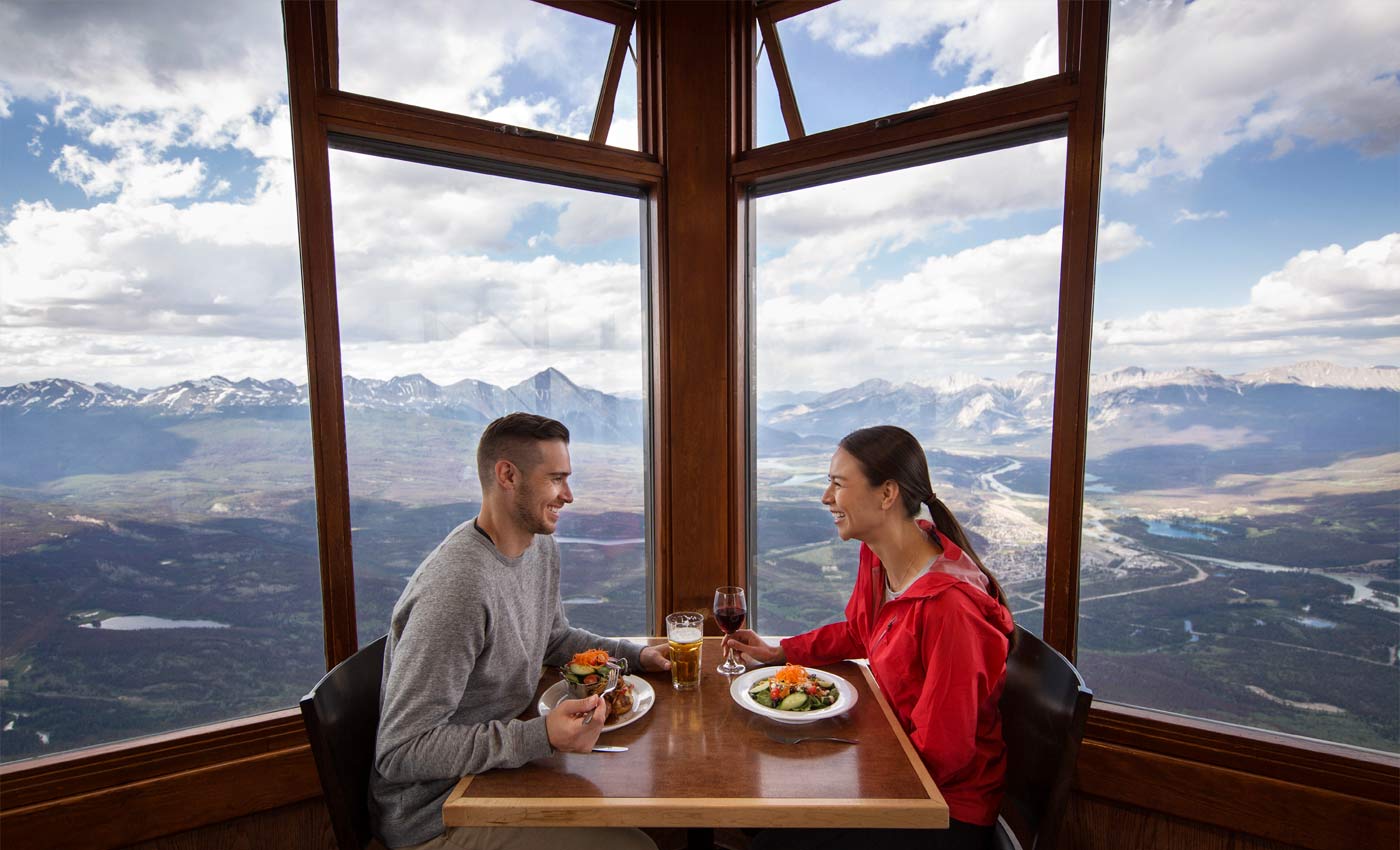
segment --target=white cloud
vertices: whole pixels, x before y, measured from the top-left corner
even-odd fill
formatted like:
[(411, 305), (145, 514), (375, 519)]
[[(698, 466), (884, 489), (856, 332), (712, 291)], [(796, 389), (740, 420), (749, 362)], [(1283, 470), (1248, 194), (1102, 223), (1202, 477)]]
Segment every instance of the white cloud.
[(1190, 4), (1136, 3), (1115, 5), (1110, 56), (1105, 150), (1106, 186), (1126, 192), (1142, 191), (1155, 179), (1171, 176), (1199, 178), (1208, 164), (1241, 144), (1269, 141), (1280, 156), (1298, 142), (1321, 145), (1346, 142), (1368, 153), (1394, 152), (1400, 145), (1400, 60), (1394, 46), (1400, 41), (1400, 5), (1361, 0), (1318, 3), (1227, 2), (1204, 0)]
[(585, 246), (621, 238), (640, 238), (640, 202), (635, 199), (625, 199), (607, 195), (576, 193), (567, 202), (559, 217), (557, 230), (553, 238), (556, 245), (566, 248)]
[(139, 148), (127, 148), (113, 159), (105, 160), (94, 157), (87, 150), (66, 144), (50, 167), (50, 172), (60, 179), (78, 187), (89, 197), (102, 197), (120, 193), (123, 200), (132, 203), (140, 203), (193, 196), (199, 192), (205, 180), (205, 165), (197, 158), (189, 161), (179, 160), (155, 160)]
[(1063, 200), (1065, 143), (1060, 139), (811, 188), (759, 199), (757, 203), (758, 245), (783, 247), (785, 257), (768, 263), (765, 287), (783, 288), (810, 280), (848, 277), (858, 267), (882, 252), (928, 239), (941, 231), (959, 231), (973, 221), (1004, 218), (1015, 213), (1059, 207)]
[[(1368, 154), (1394, 153), (1400, 146), (1400, 61), (1394, 45), (1400, 41), (1400, 5), (1369, 0), (1276, 3), (1265, 0), (1199, 0), (1192, 2), (1115, 2), (1112, 16), (1104, 154), (1106, 187), (1129, 193), (1145, 190), (1154, 180), (1169, 177), (1200, 178), (1208, 164), (1242, 144), (1264, 142), (1280, 157), (1300, 143), (1322, 145), (1348, 142)], [(946, 17), (967, 17), (967, 23), (946, 35), (936, 63), (944, 71), (963, 61), (972, 63), (963, 88), (953, 93), (936, 93), (911, 105), (913, 109), (1054, 72), (1054, 40), (1031, 42), (1028, 22), (1014, 20), (1026, 7), (1017, 3), (987, 3), (970, 10), (955, 6), (917, 23), (913, 4), (860, 4), (851, 6), (846, 15), (874, 16), (889, 8), (906, 10), (909, 16), (891, 18), (889, 27), (916, 41)], [(852, 52), (894, 46), (889, 38), (864, 38), (859, 27), (847, 36)]]
[(1174, 223), (1205, 221), (1206, 220), (1216, 220), (1228, 218), (1228, 211), (1223, 210), (1207, 211), (1203, 211), (1197, 212), (1182, 208), (1177, 213), (1173, 220)]
[(1391, 363), (1400, 358), (1400, 232), (1348, 248), (1337, 245), (1299, 252), (1279, 269), (1262, 276), (1250, 290), (1248, 302), (1221, 308), (1186, 308), (1147, 312), (1133, 318), (1097, 322), (1095, 330), (1095, 371), (1134, 365), (1160, 369), (1229, 361), (1239, 370), (1275, 365), (1305, 356), (1361, 365)]
[(930, 65), (942, 74), (964, 67), (967, 83), (1010, 84), (1055, 73), (1058, 61), (1055, 4), (1032, 2), (982, 2), (978, 0), (945, 0), (935, 3), (924, 0), (862, 0), (858, 3), (837, 3), (791, 19), (791, 25), (804, 29), (812, 38), (827, 43), (838, 50), (860, 56), (877, 56), (941, 39)]
[[(343, 0), (339, 5), (340, 84), (348, 90), (574, 137), (588, 136), (613, 30), (608, 24), (522, 0), (464, 4), (442, 0), (403, 0), (390, 5), (369, 0)], [(509, 81), (518, 85), (521, 77), (535, 77), (546, 89), (526, 92), (507, 91)], [(412, 46), (389, 50), (386, 45)]]
[[(763, 298), (758, 306), (757, 331), (760, 383), (764, 386), (829, 389), (849, 385), (873, 375), (896, 381), (927, 381), (960, 371), (1004, 377), (1025, 369), (1052, 369), (1055, 350), (1062, 230), (1057, 226), (1041, 233), (996, 240), (952, 254), (929, 256), (917, 269), (897, 279), (873, 281), (861, 286), (827, 280), (794, 293)], [(1130, 225), (1113, 221), (1100, 227), (1100, 260), (1108, 263), (1135, 251), (1145, 243)], [(769, 267), (759, 269), (760, 286)]]

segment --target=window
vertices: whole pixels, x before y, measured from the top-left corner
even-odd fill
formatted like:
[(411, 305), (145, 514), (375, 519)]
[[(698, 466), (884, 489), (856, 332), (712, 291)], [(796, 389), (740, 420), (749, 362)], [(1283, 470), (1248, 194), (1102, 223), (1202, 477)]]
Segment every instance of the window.
[[(816, 133), (1056, 74), (1058, 68), (1057, 12), (1055, 0), (1022, 0), (994, 3), (873, 3), (862, 0), (845, 0), (773, 22), (805, 134)], [(760, 146), (790, 138), (776, 102), (763, 97), (757, 117), (757, 135)], [(769, 59), (774, 50), (764, 39), (760, 5), (760, 35), (755, 42), (763, 45), (759, 82), (761, 92), (773, 86)]]
[(517, 409), (558, 418), (570, 429), (574, 501), (561, 515), (562, 594), (571, 623), (605, 634), (644, 634), (647, 630), (648, 584), (646, 532), (645, 394), (647, 362), (640, 236), (642, 206), (634, 189), (619, 195), (334, 150), (331, 159), (357, 611), (361, 644), (384, 633), (394, 604), (413, 570), (453, 528), (475, 516), (481, 504), (474, 450), (486, 423)]
[[(858, 543), (840, 543), (821, 499), (831, 455), (841, 437), (859, 427), (894, 423), (916, 434), (928, 454), (934, 487), (968, 531), (980, 556), (1005, 584), (1020, 622), (1038, 625), (1044, 584), (1049, 451), (1059, 280), (1065, 144), (1054, 140), (770, 195), (754, 200), (756, 267), (754, 276), (756, 551), (757, 623), (766, 633), (791, 634), (840, 618), (854, 584)], [(1113, 224), (1104, 228), (1110, 251), (1135, 239), (1129, 230)]]
[[(340, 86), (344, 90), (567, 137), (590, 138), (605, 79), (616, 28), (615, 24), (526, 0), (495, 0), (445, 6), (432, 1), (340, 0), (339, 9)], [(619, 83), (606, 96), (614, 111), (599, 140), (611, 145), (634, 149), (638, 148), (635, 49), (626, 42)]]
[[(0, 517), (0, 750), (7, 762), (290, 707), (324, 669), (306, 374), (279, 16), (275, 3), (251, 8), (93, 4), (52, 7), (37, 3), (7, 10), (7, 29), (25, 34), (17, 49), (0, 49), (0, 276), (5, 291), (0, 316)], [(201, 42), (214, 27), (242, 51), (171, 51), (162, 45)]]
[[(1396, 232), (1395, 176), (1400, 165), (1392, 119), (1400, 89), (1392, 37), (1361, 6), (1277, 7), (1201, 3), (1171, 8), (1134, 4), (1115, 8), (1108, 82), (1103, 215), (1130, 223), (1141, 236), (1131, 252), (1100, 269), (1097, 289), (1080, 600), (1079, 663), (1099, 698), (1392, 752), (1400, 750), (1400, 669), (1394, 664), (1400, 617), (1396, 484), (1400, 463), (1400, 233)], [(1318, 76), (1313, 58), (1326, 55), (1328, 72)]]

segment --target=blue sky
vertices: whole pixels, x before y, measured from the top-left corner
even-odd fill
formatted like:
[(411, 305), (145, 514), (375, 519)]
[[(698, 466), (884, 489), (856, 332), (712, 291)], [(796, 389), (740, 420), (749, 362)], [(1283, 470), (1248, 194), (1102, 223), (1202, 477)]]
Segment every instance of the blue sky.
[[(0, 385), (54, 375), (146, 386), (210, 374), (305, 380), (280, 20), (275, 4), (250, 0), (197, 11), (181, 0), (114, 0), (102, 3), (10, 2), (0, 13)], [(1243, 2), (1115, 3), (1093, 368), (1200, 366), (1233, 374), (1317, 357), (1353, 366), (1400, 363), (1400, 63), (1400, 11), (1366, 0), (1330, 4)], [(999, 378), (1052, 367), (1064, 142), (1056, 141), (760, 201), (757, 337), (764, 388), (829, 389), (872, 377), (929, 382), (956, 372)], [(354, 337), (346, 368), (368, 378), (420, 371), (441, 382), (470, 376), (507, 384), (551, 364), (602, 390), (637, 392), (642, 371), (638, 204), (634, 201), (337, 154), (333, 186), (341, 282)], [(473, 6), (470, 18), (442, 0), (397, 3), (343, 0), (341, 79), (346, 88), (574, 136), (587, 135), (607, 47), (607, 27), (522, 0)], [(1052, 0), (925, 3), (850, 0), (779, 24), (808, 133), (1045, 75), (1054, 71)], [(526, 293), (517, 312), (406, 318), (441, 310), (443, 290), (466, 302), (513, 286)], [(785, 138), (766, 60), (759, 64), (759, 142)], [(628, 62), (610, 141), (635, 147), (635, 68)], [(594, 287), (557, 312), (559, 281)], [(415, 46), (406, 54), (381, 49), (385, 39)], [(213, 26), (224, 36), (215, 43), (191, 38)]]

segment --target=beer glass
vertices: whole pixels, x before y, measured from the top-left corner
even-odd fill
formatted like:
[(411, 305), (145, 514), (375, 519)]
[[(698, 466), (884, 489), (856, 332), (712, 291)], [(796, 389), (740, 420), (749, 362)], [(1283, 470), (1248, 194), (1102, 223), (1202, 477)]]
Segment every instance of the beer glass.
[(698, 687), (700, 676), (700, 661), (703, 638), (703, 614), (689, 612), (672, 613), (666, 617), (667, 636), (669, 641), (672, 679), (673, 687), (677, 690), (691, 690)]

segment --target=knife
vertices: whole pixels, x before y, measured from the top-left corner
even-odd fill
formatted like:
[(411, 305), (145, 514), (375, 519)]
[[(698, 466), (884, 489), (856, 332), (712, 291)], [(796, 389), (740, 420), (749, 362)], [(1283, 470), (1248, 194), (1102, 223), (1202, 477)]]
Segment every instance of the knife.
[(600, 752), (609, 753), (626, 752), (629, 747), (621, 746), (599, 745), (592, 748), (592, 752)]

